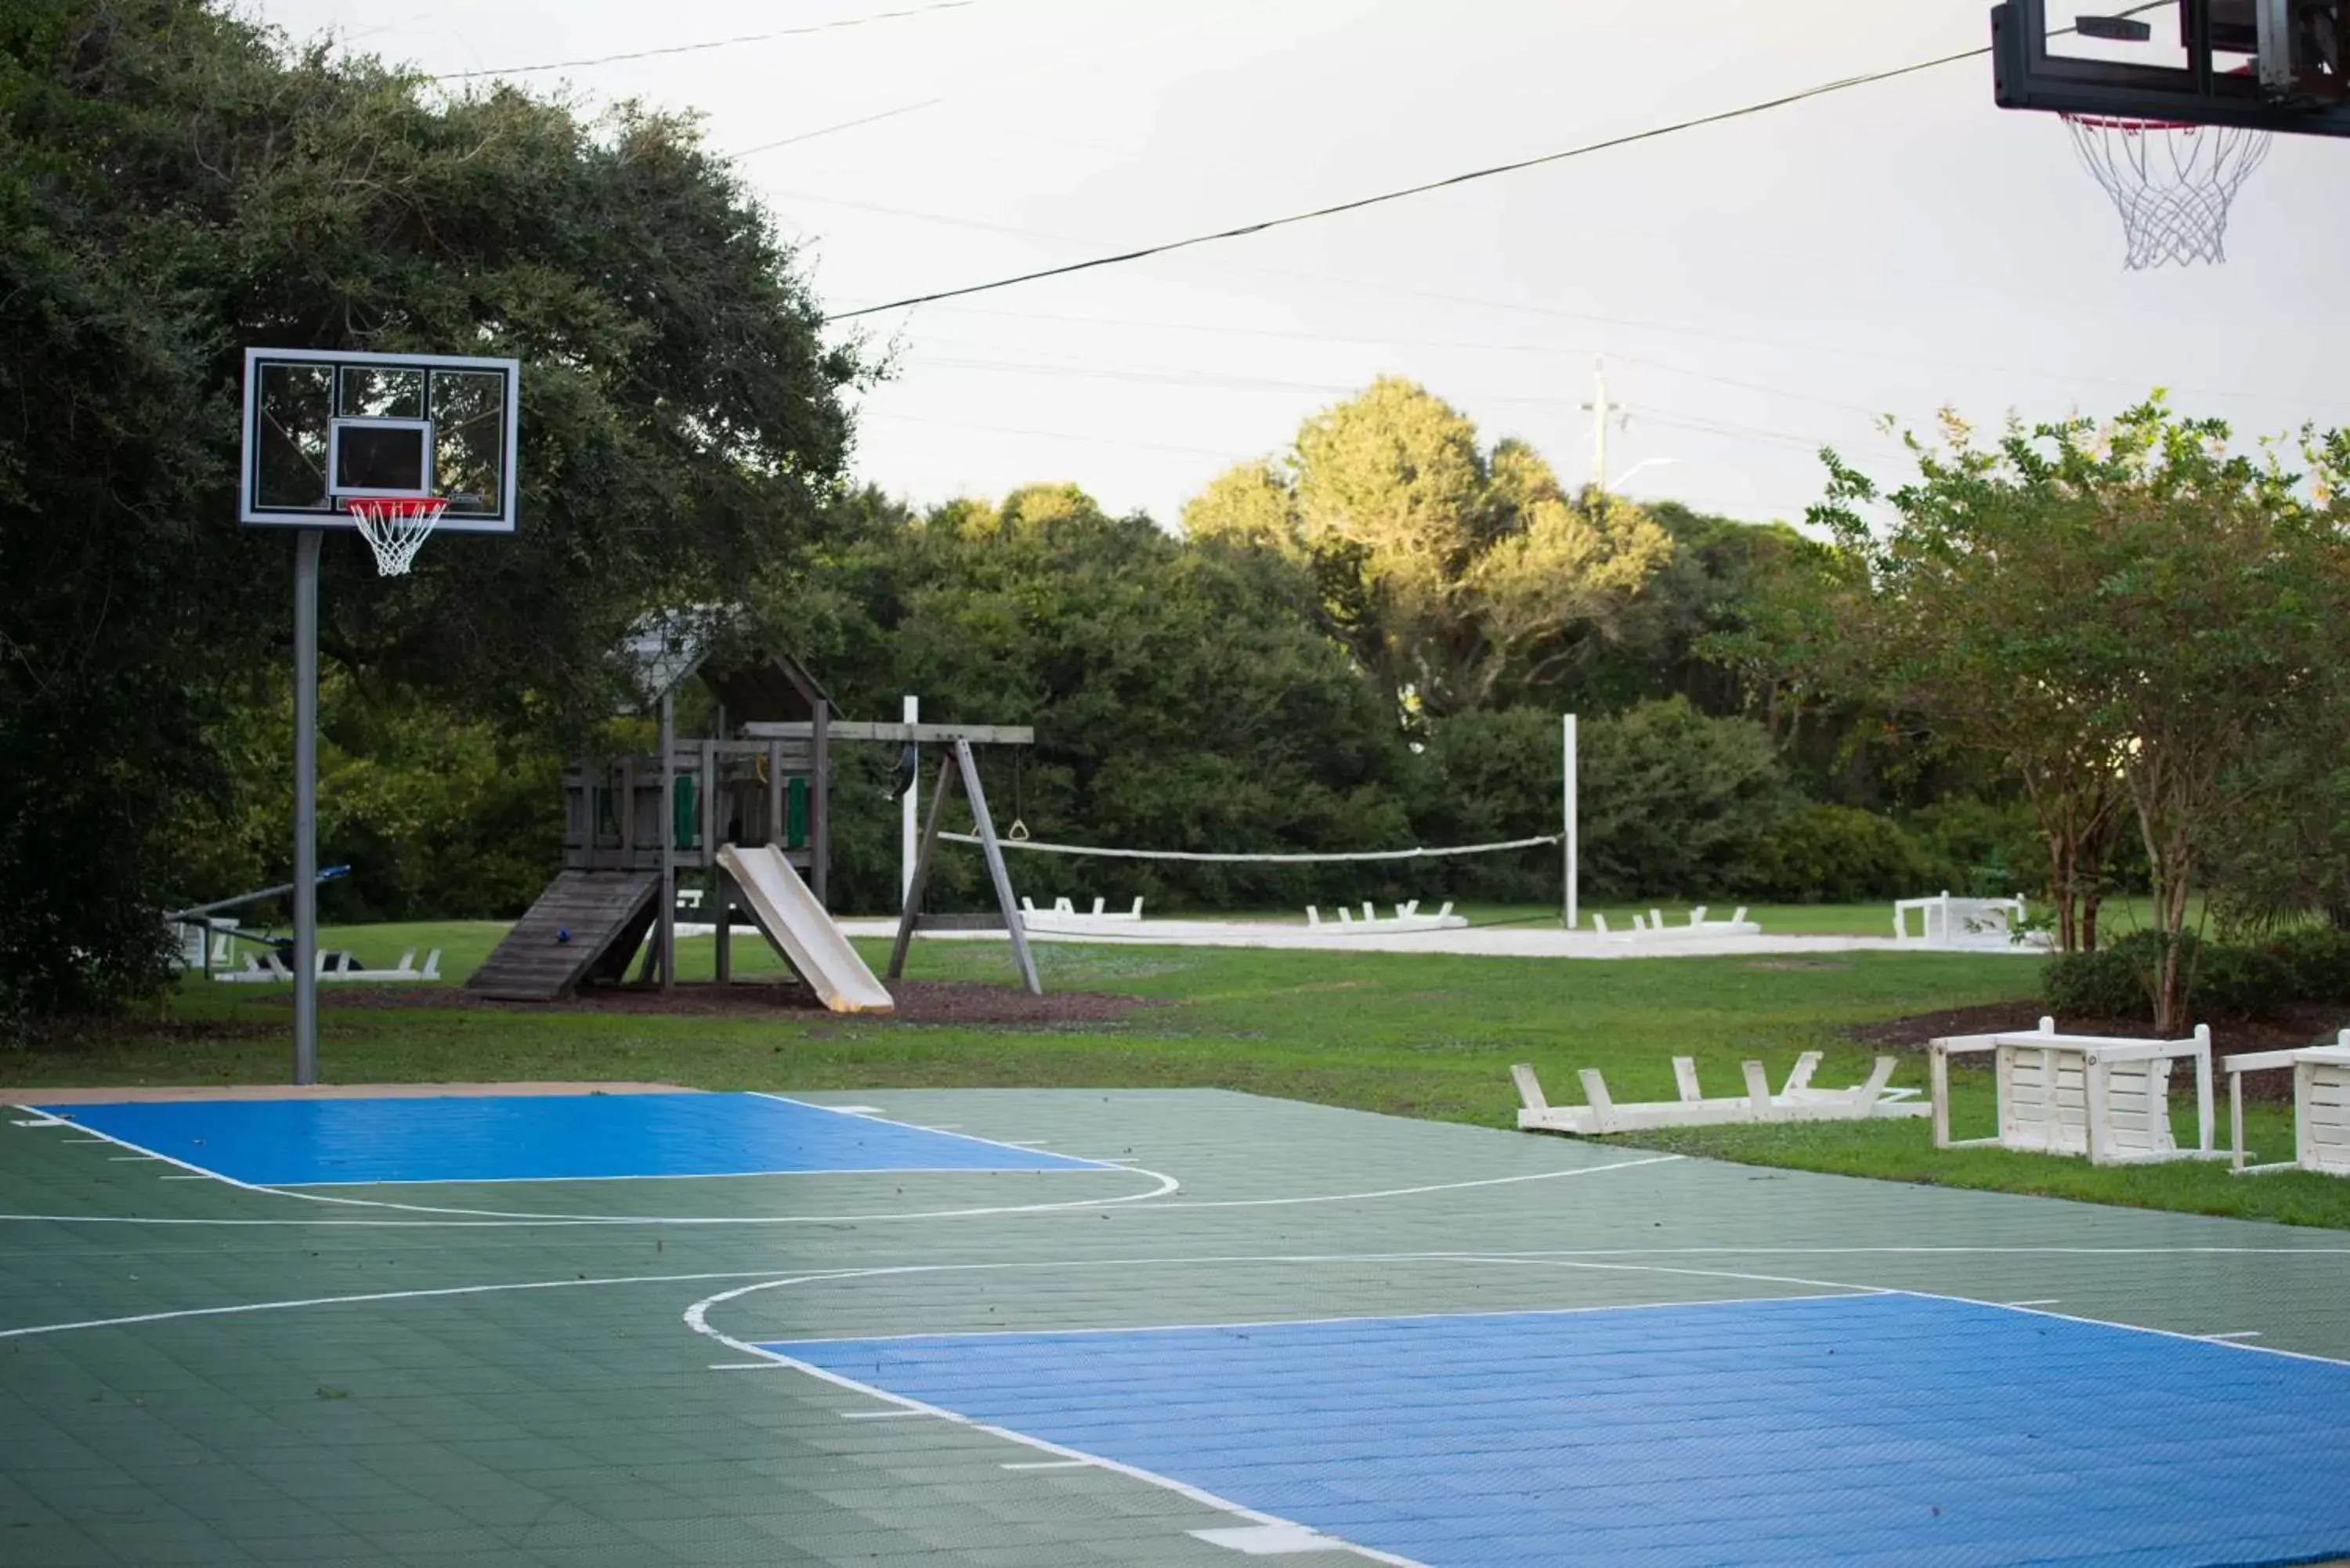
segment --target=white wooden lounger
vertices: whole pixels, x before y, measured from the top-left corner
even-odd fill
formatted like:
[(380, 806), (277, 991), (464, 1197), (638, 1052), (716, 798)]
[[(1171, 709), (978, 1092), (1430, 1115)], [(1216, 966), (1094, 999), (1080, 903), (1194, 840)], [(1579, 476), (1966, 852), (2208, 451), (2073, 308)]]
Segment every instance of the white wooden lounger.
[(1773, 1095), (1760, 1061), (1742, 1062), (1746, 1095), (1709, 1100), (1700, 1094), (1692, 1058), (1672, 1058), (1679, 1098), (1668, 1102), (1618, 1104), (1613, 1099), (1599, 1071), (1586, 1068), (1579, 1075), (1588, 1104), (1577, 1107), (1548, 1104), (1531, 1064), (1520, 1064), (1511, 1069), (1523, 1101), (1517, 1122), (1520, 1129), (1561, 1131), (1590, 1136), (1659, 1128), (1751, 1123), (1847, 1120), (1925, 1116), (1929, 1109), (1914, 1088), (1887, 1087), (1898, 1059), (1880, 1055), (1868, 1080), (1845, 1089), (1813, 1088), (1810, 1080), (1823, 1056), (1816, 1051), (1802, 1054), (1780, 1092)]

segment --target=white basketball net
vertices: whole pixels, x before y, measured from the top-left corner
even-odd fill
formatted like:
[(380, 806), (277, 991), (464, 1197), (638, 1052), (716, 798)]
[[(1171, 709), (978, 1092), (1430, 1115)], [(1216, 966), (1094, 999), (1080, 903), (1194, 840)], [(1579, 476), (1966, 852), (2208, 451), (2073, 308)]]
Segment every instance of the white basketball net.
[(2224, 238), (2230, 205), (2241, 184), (2263, 161), (2272, 143), (2272, 133), (2234, 127), (2166, 123), (2066, 114), (2064, 118), (2082, 161), (2109, 193), (2121, 215), (2128, 243), (2126, 268), (2150, 269), (2172, 263), (2224, 263)]
[(406, 575), (423, 541), (432, 534), (448, 507), (447, 499), (432, 498), (354, 498), (346, 503), (349, 513), (373, 553), (381, 576)]

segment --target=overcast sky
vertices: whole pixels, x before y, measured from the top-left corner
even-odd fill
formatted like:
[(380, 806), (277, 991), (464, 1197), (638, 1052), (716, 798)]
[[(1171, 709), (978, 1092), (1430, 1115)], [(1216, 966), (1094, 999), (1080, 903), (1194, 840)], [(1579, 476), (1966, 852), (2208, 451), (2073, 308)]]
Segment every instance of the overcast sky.
[[(1573, 483), (1591, 476), (1594, 357), (1631, 416), (1607, 452), (1625, 490), (1750, 518), (1796, 517), (1817, 493), (1822, 442), (1888, 474), (1901, 467), (1874, 416), (1919, 423), (1946, 403), (1981, 421), (2114, 411), (2155, 385), (2250, 433), (2350, 420), (2350, 388), (2336, 384), (2350, 324), (2340, 306), (2350, 145), (2283, 137), (2238, 202), (2224, 267), (2125, 274), (2120, 223), (2052, 118), (1996, 110), (1987, 58), (1293, 229), (854, 323), (899, 350), (897, 377), (863, 400), (858, 473), (918, 503), (1059, 480), (1171, 524), (1185, 499), (1232, 462), (1284, 448), (1303, 418), (1383, 372), (1413, 377), (1471, 414), (1485, 436), (1527, 439)], [(300, 38), (322, 33), (436, 73), (500, 69), (873, 17), (816, 33), (519, 77), (536, 88), (698, 111), (716, 150), (753, 150), (740, 167), (792, 237), (827, 309), (852, 308), (1255, 220), (1601, 139), (1988, 42), (1984, 0), (261, 0), (257, 13)]]

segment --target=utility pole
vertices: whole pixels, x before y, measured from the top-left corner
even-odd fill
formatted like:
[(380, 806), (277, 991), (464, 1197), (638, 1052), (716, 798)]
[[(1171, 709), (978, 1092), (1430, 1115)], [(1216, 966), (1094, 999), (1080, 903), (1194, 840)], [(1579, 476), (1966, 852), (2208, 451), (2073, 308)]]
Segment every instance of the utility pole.
[(1628, 412), (1609, 400), (1603, 361), (1595, 356), (1595, 389), (1593, 400), (1580, 406), (1594, 415), (1593, 425), (1594, 452), (1591, 485), (1603, 491), (1607, 485), (1608, 433), (1611, 424), (1622, 429), (1628, 421)]

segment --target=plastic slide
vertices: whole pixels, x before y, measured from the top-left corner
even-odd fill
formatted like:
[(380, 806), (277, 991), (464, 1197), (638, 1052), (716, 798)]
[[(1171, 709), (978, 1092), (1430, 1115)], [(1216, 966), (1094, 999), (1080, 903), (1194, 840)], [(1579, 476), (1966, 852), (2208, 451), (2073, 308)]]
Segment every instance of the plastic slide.
[(736, 881), (754, 919), (831, 1011), (840, 1012), (894, 1012), (894, 1002), (779, 849), (769, 846), (723, 846), (718, 851), (719, 865)]

